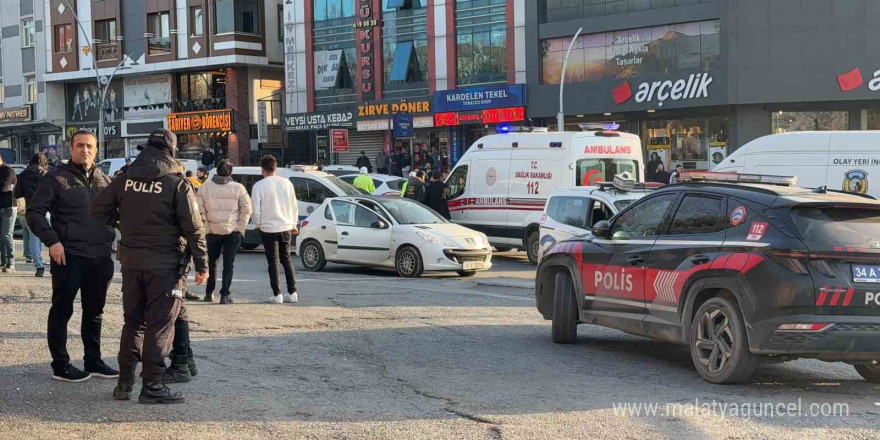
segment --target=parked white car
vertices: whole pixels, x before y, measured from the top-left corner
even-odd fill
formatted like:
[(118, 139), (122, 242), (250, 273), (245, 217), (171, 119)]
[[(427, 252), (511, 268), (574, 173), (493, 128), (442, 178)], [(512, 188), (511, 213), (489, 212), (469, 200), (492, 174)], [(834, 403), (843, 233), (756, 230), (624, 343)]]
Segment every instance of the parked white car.
[(540, 222), (540, 245), (539, 258), (554, 244), (577, 236), (591, 233), (592, 226), (600, 221), (609, 219), (637, 200), (649, 194), (662, 185), (658, 184), (637, 184), (631, 181), (625, 184), (617, 181), (613, 183), (601, 184), (595, 186), (556, 188), (551, 193)]
[(417, 278), (427, 271), (454, 271), (465, 277), (491, 268), (492, 249), (485, 234), (449, 222), (433, 211), (420, 204), (404, 198), (364, 196), (360, 197), (341, 197), (325, 200), (309, 217), (302, 221), (297, 243), (298, 252), (307, 271), (321, 271), (330, 262), (389, 268), (395, 269), (401, 277)]
[[(369, 174), (368, 176), (371, 178), (376, 189), (373, 193), (373, 195), (384, 196), (401, 196), (401, 188), (405, 181), (407, 180), (400, 177), (382, 174)], [(360, 174), (350, 174), (348, 175), (340, 176), (340, 179), (353, 185), (355, 180)]]

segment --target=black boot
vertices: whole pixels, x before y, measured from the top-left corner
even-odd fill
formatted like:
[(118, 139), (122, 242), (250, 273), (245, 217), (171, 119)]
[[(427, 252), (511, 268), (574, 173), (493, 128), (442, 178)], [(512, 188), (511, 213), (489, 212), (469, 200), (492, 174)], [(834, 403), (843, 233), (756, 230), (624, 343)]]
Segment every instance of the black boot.
[(200, 297), (198, 295), (194, 294), (187, 290), (185, 294), (185, 299), (188, 300), (196, 301), (200, 300)]
[(182, 365), (178, 364), (167, 367), (161, 378), (161, 382), (164, 384), (181, 383), (186, 383), (191, 382), (192, 378), (188, 365), (185, 363)]
[(213, 293), (206, 293), (206, 294), (203, 300), (206, 302), (212, 302), (214, 301), (213, 297)]
[(131, 399), (131, 395), (133, 387), (133, 379), (130, 381), (126, 381), (120, 378), (117, 385), (114, 389), (113, 396), (115, 400), (122, 400), (127, 401)]
[(179, 391), (173, 391), (164, 384), (160, 382), (144, 379), (138, 401), (143, 404), (170, 404), (185, 403), (185, 396)]

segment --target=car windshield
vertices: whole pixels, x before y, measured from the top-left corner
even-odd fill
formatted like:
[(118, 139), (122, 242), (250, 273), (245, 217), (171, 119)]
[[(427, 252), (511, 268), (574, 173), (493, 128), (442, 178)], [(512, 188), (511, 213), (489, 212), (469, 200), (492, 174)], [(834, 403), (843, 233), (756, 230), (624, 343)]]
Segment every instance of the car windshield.
[(338, 177), (331, 175), (329, 176), (325, 176), (326, 179), (341, 189), (345, 196), (360, 196), (366, 194), (350, 184), (344, 181)]
[(406, 225), (431, 224), (437, 224), (448, 223), (445, 219), (433, 211), (420, 204), (405, 199), (395, 198), (397, 199), (380, 200), (381, 204), (399, 224)]
[(880, 241), (880, 210), (830, 207), (826, 208), (797, 208), (792, 210), (792, 217), (806, 240), (827, 245), (859, 247), (871, 248), (875, 242)]

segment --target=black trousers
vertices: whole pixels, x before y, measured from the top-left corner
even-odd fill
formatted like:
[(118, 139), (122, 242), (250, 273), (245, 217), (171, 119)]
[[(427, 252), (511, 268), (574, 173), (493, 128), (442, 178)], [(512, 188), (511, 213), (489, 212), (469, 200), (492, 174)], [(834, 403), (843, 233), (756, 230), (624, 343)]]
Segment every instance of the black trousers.
[(284, 270), (288, 294), (296, 291), (295, 280), (295, 273), (290, 258), (290, 248), (292, 237), (291, 232), (271, 233), (261, 232), (261, 236), (268, 265), (268, 270), (270, 278), (270, 285), (275, 296), (281, 293), (279, 285), (279, 262)]
[(187, 311), (185, 305), (181, 305), (180, 311), (177, 318), (174, 323), (174, 333), (172, 345), (172, 350), (169, 355), (172, 365), (179, 367), (183, 367), (187, 365), (187, 361), (195, 356), (194, 355), (191, 346)]
[(143, 365), (141, 376), (147, 381), (158, 381), (166, 368), (165, 358), (169, 355), (175, 334), (175, 323), (183, 306), (183, 284), (177, 271), (169, 269), (148, 271), (122, 268), (124, 322), (118, 357), (121, 375), (132, 375), (139, 359)]
[(209, 276), (206, 287), (206, 293), (213, 294), (216, 286), (216, 273), (217, 261), (220, 257), (222, 252), (223, 264), (222, 283), (220, 292), (221, 296), (226, 296), (230, 295), (230, 288), (234, 271), (234, 264), (236, 255), (241, 243), (242, 237), (240, 233), (235, 232), (228, 235), (223, 235), (207, 234), (207, 241), (209, 260)]
[(388, 171), (390, 170), (387, 168), (378, 168), (377, 171), (380, 174), (389, 174)]
[(103, 313), (108, 288), (114, 274), (114, 264), (111, 257), (89, 258), (66, 254), (66, 266), (51, 262), (52, 287), (52, 305), (49, 312), (47, 328), (47, 335), (53, 368), (60, 368), (69, 363), (70, 359), (66, 346), (68, 324), (73, 312), (74, 299), (79, 291), (82, 308), (81, 335), (84, 347), (84, 360), (87, 365), (101, 359), (100, 343)]

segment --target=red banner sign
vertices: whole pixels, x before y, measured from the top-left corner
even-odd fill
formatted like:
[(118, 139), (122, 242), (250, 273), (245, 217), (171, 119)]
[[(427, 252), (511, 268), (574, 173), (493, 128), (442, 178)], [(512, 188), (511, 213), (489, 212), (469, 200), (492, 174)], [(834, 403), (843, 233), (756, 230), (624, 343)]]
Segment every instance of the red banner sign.
[(337, 153), (338, 152), (349, 152), (349, 133), (347, 129), (329, 129), (331, 141), (331, 152)]
[(525, 118), (525, 112), (523, 107), (510, 107), (512, 108), (491, 109), (473, 112), (444, 112), (435, 114), (435, 127), (450, 126), (454, 126), (466, 124), (493, 124), (507, 122), (523, 121)]

